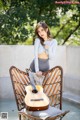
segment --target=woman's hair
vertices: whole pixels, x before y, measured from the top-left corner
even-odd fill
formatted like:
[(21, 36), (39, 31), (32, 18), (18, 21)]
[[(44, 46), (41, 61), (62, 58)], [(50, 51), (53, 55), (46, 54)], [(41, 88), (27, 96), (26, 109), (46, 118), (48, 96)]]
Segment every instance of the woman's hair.
[(48, 38), (52, 38), (51, 35), (48, 25), (44, 22), (39, 22), (36, 27), (35, 32), (35, 33), (38, 37), (39, 39), (40, 37), (40, 41), (43, 46), (44, 44), (44, 39), (42, 38), (38, 35), (38, 31), (39, 27), (42, 27), (46, 32), (46, 29), (48, 29), (47, 34)]

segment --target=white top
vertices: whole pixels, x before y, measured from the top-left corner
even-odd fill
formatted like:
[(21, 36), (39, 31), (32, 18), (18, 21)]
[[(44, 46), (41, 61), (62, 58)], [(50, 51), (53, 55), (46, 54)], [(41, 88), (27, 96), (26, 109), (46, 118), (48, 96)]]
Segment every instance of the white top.
[(55, 53), (56, 49), (57, 43), (56, 39), (48, 40), (47, 39), (44, 43), (44, 45), (46, 45), (50, 47), (47, 49), (45, 49), (43, 45), (40, 43), (40, 39), (38, 38), (36, 38), (34, 44), (34, 57), (35, 67), (35, 71), (38, 72), (39, 70), (38, 58), (38, 54), (42, 53), (44, 51), (48, 54), (49, 58), (49, 59), (54, 58)]

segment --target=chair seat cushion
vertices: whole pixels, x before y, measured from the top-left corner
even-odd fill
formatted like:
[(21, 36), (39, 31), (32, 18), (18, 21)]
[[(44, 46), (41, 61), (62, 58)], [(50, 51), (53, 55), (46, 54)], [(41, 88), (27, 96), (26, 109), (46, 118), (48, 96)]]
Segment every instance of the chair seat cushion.
[(65, 112), (57, 108), (49, 106), (50, 107), (46, 110), (38, 111), (27, 111), (25, 108), (25, 111), (26, 113), (36, 117), (45, 118), (50, 117), (54, 117), (63, 113)]

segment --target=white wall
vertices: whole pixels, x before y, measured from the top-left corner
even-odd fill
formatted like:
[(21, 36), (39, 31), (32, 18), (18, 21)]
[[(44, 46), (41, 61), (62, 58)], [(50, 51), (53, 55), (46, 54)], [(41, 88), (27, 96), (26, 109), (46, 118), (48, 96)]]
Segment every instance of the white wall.
[[(12, 90), (12, 88), (9, 76), (10, 76), (9, 73), (9, 69), (12, 65), (17, 67), (22, 70), (25, 71), (25, 68), (29, 68), (29, 66), (34, 57), (34, 46), (20, 45), (0, 45), (0, 98), (8, 97), (9, 98), (13, 98), (11, 90)], [(58, 46), (57, 48), (56, 55), (54, 59), (55, 60), (50, 60), (50, 66), (51, 68), (58, 65), (61, 66), (62, 66), (64, 75), (63, 86), (63, 88), (64, 92), (68, 92), (72, 94), (80, 96), (80, 47), (66, 46)]]
[[(32, 61), (34, 57), (34, 46), (20, 45), (10, 45), (12, 46), (8, 45), (0, 45), (0, 77), (8, 77), (9, 75), (9, 68), (13, 65), (17, 67), (22, 70), (25, 70), (25, 68), (29, 68), (29, 66)], [(66, 72), (66, 53), (65, 55), (66, 51), (66, 47), (64, 46), (59, 46), (58, 45), (57, 50), (54, 60), (50, 60), (50, 64), (51, 68), (57, 65), (61, 65), (64, 69), (64, 72)]]
[(20, 45), (16, 46), (18, 45), (10, 45), (12, 46), (6, 45), (7, 46), (1, 45), (0, 48), (0, 77), (5, 77), (9, 76), (9, 68), (13, 65), (21, 69), (21, 70), (25, 70), (25, 68), (29, 67), (29, 65), (33, 58), (33, 46), (28, 46)]
[(64, 90), (68, 92), (70, 92), (79, 96), (80, 96), (80, 47), (71, 46), (67, 46), (66, 51), (66, 59), (67, 63), (66, 70), (66, 75), (64, 77), (65, 81), (64, 79)]

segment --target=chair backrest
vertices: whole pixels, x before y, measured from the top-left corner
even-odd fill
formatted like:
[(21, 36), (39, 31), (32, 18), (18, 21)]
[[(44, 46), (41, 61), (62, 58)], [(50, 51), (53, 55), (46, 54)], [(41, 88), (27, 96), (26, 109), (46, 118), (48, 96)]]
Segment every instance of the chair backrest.
[[(61, 110), (62, 108), (62, 85), (63, 71), (61, 67), (59, 66), (57, 66), (53, 68), (46, 72), (45, 73), (45, 77), (43, 83), (43, 89), (45, 93), (46, 93), (50, 100), (50, 105), (52, 106), (56, 106), (56, 107), (58, 106)], [(20, 70), (14, 66), (12, 66), (9, 71), (10, 71), (10, 75), (13, 87), (14, 92), (17, 105), (19, 111), (24, 108), (25, 108), (24, 99), (26, 93), (25, 90), (25, 86), (29, 84), (30, 82), (29, 78), (28, 73), (24, 72)]]
[(12, 83), (14, 93), (17, 105), (19, 111), (25, 107), (24, 100), (25, 94), (26, 94), (25, 90), (25, 86), (29, 84), (30, 83), (29, 78), (27, 73), (20, 70), (14, 66), (11, 66), (9, 70)]
[(62, 109), (62, 85), (63, 75), (63, 71), (62, 67), (58, 66), (57, 66), (53, 68), (48, 71), (43, 82), (44, 93), (45, 92), (46, 93), (50, 100), (50, 104), (51, 106), (55, 106), (61, 109)]

